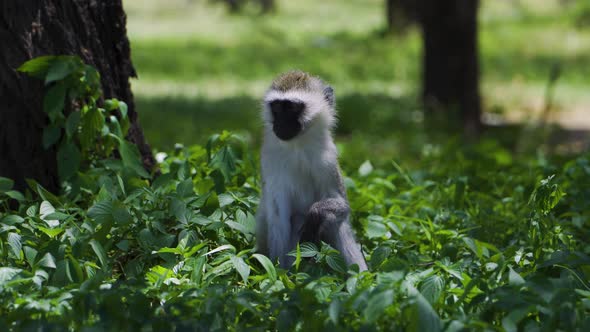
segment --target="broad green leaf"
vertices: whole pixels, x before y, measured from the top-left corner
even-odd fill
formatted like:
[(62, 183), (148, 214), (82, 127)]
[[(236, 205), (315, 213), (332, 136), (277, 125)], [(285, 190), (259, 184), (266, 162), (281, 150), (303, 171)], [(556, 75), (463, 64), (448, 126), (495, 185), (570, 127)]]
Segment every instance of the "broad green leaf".
[(67, 137), (71, 137), (78, 132), (78, 128), (80, 123), (81, 117), (81, 112), (79, 111), (74, 111), (69, 114), (69, 115), (66, 121), (65, 128)]
[(55, 220), (62, 221), (66, 220), (72, 216), (69, 215), (64, 213), (58, 212), (54, 212), (50, 214), (43, 216), (47, 219), (50, 219)]
[(23, 249), (24, 254), (25, 258), (31, 267), (33, 267), (35, 264), (36, 259), (38, 252), (37, 250), (28, 246), (24, 246)]
[(388, 230), (386, 225), (381, 221), (369, 221), (366, 229), (366, 233), (367, 237), (371, 239), (378, 238), (389, 237), (390, 234)]
[(416, 332), (427, 331), (431, 331), (433, 332), (442, 330), (442, 323), (438, 315), (434, 310), (430, 304), (420, 293), (416, 292), (414, 295), (414, 303), (409, 310), (410, 310), (410, 319), (409, 317), (410, 324), (408, 327), (408, 331)]
[(331, 268), (336, 271), (342, 273), (346, 273), (347, 271), (347, 266), (344, 260), (340, 254), (335, 254), (333, 255), (329, 255), (326, 257), (326, 261), (328, 265)]
[(129, 224), (132, 220), (132, 216), (129, 212), (127, 208), (121, 203), (119, 202), (115, 202), (113, 206), (113, 209), (112, 213), (113, 219), (116, 224), (123, 225)]
[(216, 248), (206, 253), (205, 256), (208, 256), (218, 252), (226, 250), (230, 250), (233, 252), (235, 252), (236, 251), (234, 246), (227, 244), (228, 245), (223, 245)]
[(36, 265), (38, 266), (50, 268), (55, 269), (56, 267), (55, 259), (54, 258), (50, 253), (46, 253), (39, 261)]
[(99, 134), (105, 123), (105, 119), (103, 115), (98, 108), (92, 107), (87, 107), (83, 109), (80, 122), (80, 139), (82, 150), (87, 150), (91, 148), (97, 139)]
[(0, 177), (0, 193), (4, 193), (11, 190), (12, 189), (14, 185), (14, 181), (10, 179), (4, 177)]
[(112, 222), (113, 216), (114, 205), (112, 201), (108, 200), (109, 201), (103, 201), (95, 203), (92, 207), (89, 208), (88, 212), (88, 216), (93, 219), (100, 223)]
[(329, 307), (329, 317), (333, 324), (337, 325), (339, 320), (340, 313), (342, 308), (342, 304), (340, 300), (336, 299), (333, 299)]
[(69, 143), (62, 144), (58, 150), (57, 155), (58, 171), (60, 179), (63, 181), (70, 179), (79, 170), (81, 161), (81, 155), (79, 150), (77, 146), (71, 142), (67, 142)]
[(244, 262), (244, 261), (241, 257), (235, 256), (231, 256), (231, 261), (235, 268), (242, 278), (245, 284), (246, 283), (247, 285), (249, 274), (250, 276), (250, 266)]
[(57, 57), (55, 56), (40, 56), (27, 61), (20, 66), (17, 70), (20, 72), (26, 73), (32, 76), (39, 78), (44, 78), (46, 75), (50, 67)]
[(236, 157), (231, 147), (229, 146), (223, 146), (218, 152), (214, 154), (210, 163), (211, 167), (219, 170), (225, 179), (225, 181), (229, 181), (236, 169)]
[(301, 257), (307, 258), (314, 257), (319, 253), (318, 249), (316, 245), (312, 243), (306, 242), (307, 243), (300, 244)]
[(177, 195), (182, 198), (184, 198), (189, 197), (194, 195), (193, 184), (192, 180), (193, 179), (189, 178), (179, 183), (176, 188)]
[(21, 235), (14, 233), (10, 232), (12, 233), (8, 233), (7, 238), (8, 245), (9, 245), (15, 257), (19, 259), (21, 258), (22, 243), (21, 242)]
[(49, 228), (41, 227), (41, 226), (37, 228), (51, 238), (55, 238), (57, 235), (61, 234), (64, 230), (64, 229), (59, 227)]
[(22, 269), (7, 267), (0, 267), (0, 286), (4, 286), (6, 283), (10, 281), (15, 277), (21, 272), (22, 272)]
[(72, 57), (64, 56), (60, 56), (55, 59), (51, 64), (48, 69), (45, 80), (45, 84), (47, 84), (56, 81), (62, 80), (76, 70), (76, 64), (75, 62), (76, 58)]
[(525, 280), (515, 271), (510, 267), (509, 268), (509, 284), (515, 286), (520, 286), (524, 284), (525, 282)]
[(42, 141), (42, 145), (44, 149), (47, 149), (56, 143), (59, 139), (61, 135), (61, 128), (57, 126), (52, 125), (48, 125), (50, 126), (45, 127), (43, 131)]
[(22, 193), (12, 190), (8, 190), (10, 191), (6, 191), (5, 194), (6, 195), (11, 198), (21, 202), (25, 200), (25, 198)]
[(1, 220), (1, 222), (7, 225), (13, 225), (22, 223), (24, 220), (25, 219), (17, 215), (5, 215)]
[(40, 218), (44, 221), (50, 226), (48, 227), (56, 227), (60, 224), (59, 220), (51, 219), (46, 217), (48, 216), (54, 213), (55, 213), (55, 209), (52, 204), (48, 201), (47, 202), (46, 200), (41, 203), (40, 208)]
[(373, 295), (369, 298), (368, 302), (363, 314), (367, 322), (371, 323), (378, 319), (384, 312), (386, 308), (393, 304), (394, 292), (390, 289), (383, 291), (379, 292)]
[(270, 280), (274, 283), (277, 279), (277, 274), (276, 270), (274, 266), (268, 257), (265, 256), (260, 254), (253, 254), (252, 257), (259, 261), (260, 264), (262, 265), (266, 272)]
[(66, 95), (67, 90), (65, 84), (59, 83), (49, 89), (46, 93), (44, 97), (43, 104), (43, 111), (47, 114), (52, 122), (55, 122), (58, 117), (62, 114), (64, 108)]
[(420, 285), (420, 292), (429, 303), (434, 304), (438, 301), (442, 293), (445, 283), (444, 279), (437, 275), (431, 275), (422, 281)]
[(146, 178), (150, 177), (145, 169), (138, 149), (135, 145), (123, 139), (118, 138), (119, 146), (119, 152), (121, 156), (124, 165), (132, 169), (140, 176)]
[(97, 241), (93, 239), (88, 242), (97, 256), (101, 264), (101, 267), (106, 270), (108, 266), (108, 261), (106, 253), (102, 245)]
[(370, 262), (371, 266), (374, 268), (378, 267), (379, 265), (387, 259), (392, 252), (392, 249), (388, 247), (383, 246), (379, 246), (381, 247), (376, 248), (371, 255)]

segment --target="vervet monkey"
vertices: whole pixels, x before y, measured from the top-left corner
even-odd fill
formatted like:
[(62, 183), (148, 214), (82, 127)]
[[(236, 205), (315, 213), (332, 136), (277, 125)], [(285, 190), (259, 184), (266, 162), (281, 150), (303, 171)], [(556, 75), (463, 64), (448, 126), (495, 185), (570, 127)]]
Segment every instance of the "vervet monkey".
[(362, 272), (368, 268), (359, 244), (355, 240), (350, 223), (350, 210), (337, 159), (337, 150), (332, 138), (332, 130), (336, 123), (335, 100), (333, 89), (318, 78), (301, 71), (292, 71), (283, 74), (276, 78), (264, 96), (262, 117), (264, 122), (264, 134), (261, 152), (262, 184), (262, 196), (257, 215), (257, 226), (256, 233), (258, 250), (267, 255), (275, 261), (278, 257), (281, 267), (288, 268), (295, 259), (287, 255), (300, 241), (319, 243), (323, 241), (340, 251), (347, 265), (357, 264)]

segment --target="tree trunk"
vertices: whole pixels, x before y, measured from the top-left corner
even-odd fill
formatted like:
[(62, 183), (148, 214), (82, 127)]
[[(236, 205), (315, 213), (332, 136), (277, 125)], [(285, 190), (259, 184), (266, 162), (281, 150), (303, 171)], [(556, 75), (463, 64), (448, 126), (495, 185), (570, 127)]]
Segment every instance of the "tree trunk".
[(14, 179), (18, 189), (26, 188), (25, 178), (33, 178), (49, 190), (55, 192), (59, 190), (55, 148), (44, 150), (42, 146), (42, 133), (48, 119), (41, 109), (45, 90), (42, 82), (17, 72), (16, 68), (26, 61), (42, 55), (79, 55), (84, 62), (97, 68), (101, 75), (102, 87), (105, 98), (116, 98), (127, 103), (131, 125), (127, 138), (138, 146), (146, 168), (151, 169), (155, 163), (151, 151), (144, 138), (138, 119), (128, 78), (137, 76), (131, 62), (129, 42), (126, 35), (126, 17), (120, 0), (21, 0), (17, 1), (1, 1), (0, 6), (0, 44), (3, 48), (0, 54), (0, 99), (2, 103), (0, 114), (0, 175)]
[(479, 90), (479, 70), (477, 36), (478, 32), (477, 23), (478, 0), (422, 0), (419, 11), (424, 43), (423, 66), (423, 98), (426, 108), (426, 116), (432, 118), (433, 113), (447, 112), (433, 116), (439, 121), (442, 114), (451, 125), (455, 119), (450, 112), (457, 111), (456, 115), (460, 118), (465, 132), (469, 134), (476, 134), (481, 129), (481, 106)]

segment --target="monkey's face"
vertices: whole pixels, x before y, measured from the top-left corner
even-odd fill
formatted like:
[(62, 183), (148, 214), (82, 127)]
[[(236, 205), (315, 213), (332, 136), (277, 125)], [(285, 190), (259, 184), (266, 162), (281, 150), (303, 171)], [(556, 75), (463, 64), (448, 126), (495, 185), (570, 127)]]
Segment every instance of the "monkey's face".
[(303, 131), (305, 123), (304, 122), (303, 116), (305, 109), (305, 103), (297, 101), (282, 99), (274, 100), (269, 103), (269, 107), (272, 119), (272, 127), (273, 131), (278, 138), (285, 141), (291, 140)]

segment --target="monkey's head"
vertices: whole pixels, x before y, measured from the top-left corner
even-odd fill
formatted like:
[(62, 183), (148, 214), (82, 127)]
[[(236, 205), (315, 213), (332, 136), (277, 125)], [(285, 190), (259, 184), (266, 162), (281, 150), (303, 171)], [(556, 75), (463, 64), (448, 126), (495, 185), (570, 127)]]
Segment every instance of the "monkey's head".
[(289, 141), (303, 135), (312, 128), (317, 127), (323, 130), (332, 128), (335, 122), (335, 101), (333, 89), (320, 79), (302, 71), (291, 71), (278, 76), (273, 82), (266, 94), (264, 100), (263, 118), (266, 126), (282, 141)]

